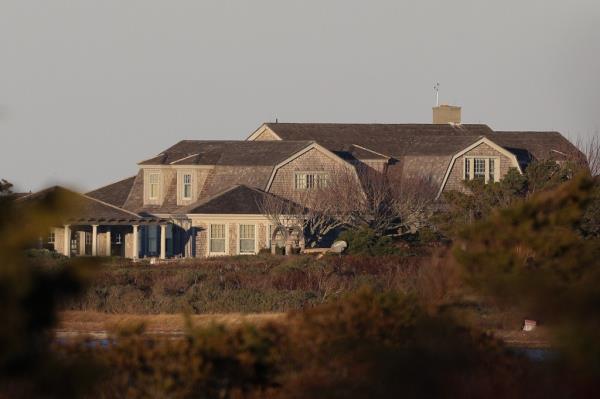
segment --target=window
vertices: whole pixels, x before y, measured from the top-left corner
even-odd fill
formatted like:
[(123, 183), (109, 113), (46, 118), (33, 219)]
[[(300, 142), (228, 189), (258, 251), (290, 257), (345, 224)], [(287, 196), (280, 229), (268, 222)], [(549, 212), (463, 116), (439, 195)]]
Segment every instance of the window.
[(91, 245), (92, 243), (92, 234), (89, 232), (85, 232), (85, 238), (84, 236), (85, 244), (87, 245)]
[(55, 239), (56, 239), (54, 230), (53, 231), (49, 233), (47, 243), (50, 244), (55, 244)]
[(295, 174), (295, 189), (300, 190), (306, 189), (325, 188), (329, 185), (329, 175), (326, 173), (312, 173), (300, 172)]
[(149, 199), (158, 199), (159, 193), (159, 182), (160, 174), (158, 173), (150, 173), (149, 176)]
[(255, 236), (255, 225), (250, 225), (242, 224), (239, 229), (240, 241), (239, 243), (240, 253), (255, 253), (255, 245), (256, 241)]
[(210, 224), (210, 236), (209, 251), (212, 253), (226, 253), (225, 224)]
[(119, 245), (122, 244), (122, 237), (121, 233), (118, 233), (118, 232), (114, 234), (113, 233), (112, 238), (113, 244)]
[(484, 180), (486, 182), (494, 182), (499, 179), (497, 167), (499, 166), (499, 157), (489, 158), (479, 158), (469, 157), (464, 159), (464, 176), (465, 180), (478, 179)]
[(183, 177), (183, 187), (182, 198), (185, 199), (191, 199), (192, 197), (192, 175), (190, 174), (184, 174)]
[(148, 252), (151, 254), (156, 254), (158, 250), (158, 226), (152, 225), (154, 226), (148, 226)]
[(483, 159), (478, 158), (474, 159), (474, 179), (485, 179), (486, 172), (485, 167), (485, 160)]

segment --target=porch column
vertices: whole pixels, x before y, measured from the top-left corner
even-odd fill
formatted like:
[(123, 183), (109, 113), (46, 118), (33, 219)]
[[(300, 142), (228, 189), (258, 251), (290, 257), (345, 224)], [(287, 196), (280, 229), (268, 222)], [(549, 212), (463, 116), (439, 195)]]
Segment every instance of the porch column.
[(70, 249), (71, 233), (70, 226), (68, 225), (64, 225), (64, 243), (63, 254), (68, 257), (70, 257)]
[(98, 225), (92, 225), (92, 256), (97, 256), (97, 231)]
[(106, 229), (106, 256), (111, 256), (111, 228), (107, 226)]
[(79, 231), (77, 232), (78, 236), (78, 243), (79, 249), (78, 247), (79, 253), (79, 255), (84, 256), (86, 255), (85, 251), (86, 241), (85, 242), (86, 232), (84, 231)]
[(160, 259), (165, 259), (166, 257), (166, 225), (163, 224), (159, 226), (161, 227), (160, 234)]
[(133, 251), (132, 258), (135, 260), (137, 260), (139, 256), (138, 241), (138, 225), (132, 225), (133, 231), (133, 238), (132, 253)]

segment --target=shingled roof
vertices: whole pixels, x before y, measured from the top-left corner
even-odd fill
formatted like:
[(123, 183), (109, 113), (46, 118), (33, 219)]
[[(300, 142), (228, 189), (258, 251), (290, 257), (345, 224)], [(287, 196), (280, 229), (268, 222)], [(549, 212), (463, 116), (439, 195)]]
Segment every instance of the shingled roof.
[(499, 131), (490, 136), (494, 142), (512, 152), (516, 154), (520, 163), (527, 163), (533, 159), (572, 160), (585, 162), (585, 157), (578, 148), (558, 132), (514, 131)]
[(133, 186), (136, 176), (132, 176), (119, 181), (86, 193), (86, 195), (109, 204), (119, 207), (123, 207)]
[(190, 214), (246, 214), (259, 215), (264, 213), (265, 201), (269, 198), (276, 198), (282, 201), (289, 201), (261, 190), (243, 185), (235, 185), (203, 201), (200, 201), (188, 207), (180, 212)]
[(56, 200), (64, 201), (69, 207), (69, 211), (65, 223), (87, 223), (110, 224), (137, 224), (161, 222), (163, 219), (149, 218), (145, 218), (133, 213), (104, 202), (73, 191), (60, 186), (53, 186), (44, 190), (18, 198), (16, 202), (23, 203), (27, 203), (33, 201)]
[(482, 137), (486, 137), (516, 155), (520, 163), (525, 165), (533, 159), (562, 159), (559, 157), (579, 157), (580, 153), (574, 145), (558, 132), (496, 132), (484, 124), (354, 124), (332, 123), (268, 123), (264, 124), (283, 140), (312, 140), (341, 155), (352, 152), (353, 145), (358, 145), (385, 155), (398, 159), (404, 156), (429, 156), (452, 155), (469, 146)]
[(442, 155), (455, 153), (473, 143), (477, 137), (494, 133), (489, 126), (481, 124), (465, 124), (461, 125), (441, 124), (355, 124), (333, 123), (266, 123), (268, 127), (283, 140), (310, 140), (315, 141), (333, 151), (340, 152), (351, 152), (355, 144), (387, 156), (398, 157), (405, 155)]
[(167, 149), (155, 157), (139, 163), (141, 165), (214, 165), (248, 166), (275, 165), (313, 143), (305, 140), (299, 141), (294, 140), (284, 141), (265, 141), (261, 142), (247, 141), (208, 141), (184, 140)]

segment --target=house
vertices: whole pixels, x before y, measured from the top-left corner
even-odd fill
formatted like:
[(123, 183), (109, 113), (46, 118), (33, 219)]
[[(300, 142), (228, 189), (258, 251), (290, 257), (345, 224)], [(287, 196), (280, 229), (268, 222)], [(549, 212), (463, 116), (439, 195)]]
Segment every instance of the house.
[[(298, 200), (298, 193), (316, 188), (327, 189), (327, 183), (333, 174), (343, 171), (359, 180), (358, 171), (364, 168), (402, 178), (424, 176), (436, 187), (438, 194), (450, 190), (464, 190), (463, 180), (482, 179), (487, 182), (498, 181), (512, 168), (522, 172), (533, 160), (583, 161), (582, 154), (558, 132), (509, 132), (495, 131), (485, 124), (461, 124), (459, 107), (442, 106), (434, 108), (434, 124), (264, 123), (244, 141), (221, 141), (183, 140), (153, 157), (138, 163), (139, 172), (135, 175), (83, 195), (89, 206), (81, 217), (55, 229), (53, 241), (56, 249), (66, 254), (116, 254), (129, 257), (199, 257), (258, 253), (262, 249), (273, 249), (277, 246), (302, 246), (302, 232), (281, 229), (265, 212), (261, 204), (274, 197), (293, 202)], [(91, 245), (92, 249), (75, 250), (82, 241)], [(69, 243), (73, 236), (80, 237), (79, 243)], [(122, 244), (124, 250), (117, 249), (117, 236)], [(109, 210), (120, 215), (104, 215)]]

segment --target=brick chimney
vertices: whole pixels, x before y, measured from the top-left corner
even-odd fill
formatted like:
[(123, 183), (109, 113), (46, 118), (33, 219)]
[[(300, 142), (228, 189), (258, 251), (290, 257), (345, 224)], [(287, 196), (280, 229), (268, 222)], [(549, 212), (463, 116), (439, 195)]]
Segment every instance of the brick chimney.
[(445, 124), (449, 123), (460, 124), (461, 122), (461, 106), (456, 106), (446, 105), (442, 104), (433, 108), (433, 124)]

